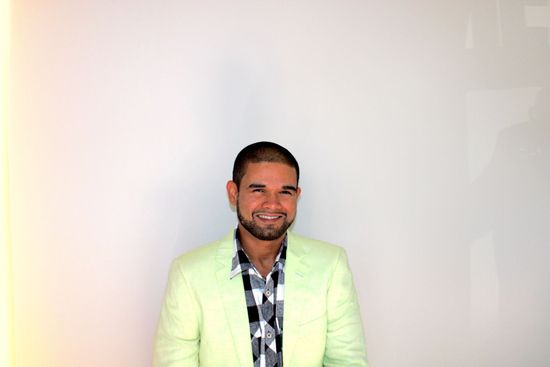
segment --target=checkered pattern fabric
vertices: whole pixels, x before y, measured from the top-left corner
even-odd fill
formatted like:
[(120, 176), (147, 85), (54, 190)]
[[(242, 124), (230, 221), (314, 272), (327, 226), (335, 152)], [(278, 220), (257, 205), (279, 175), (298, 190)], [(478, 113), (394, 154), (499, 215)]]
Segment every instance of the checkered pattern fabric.
[(235, 235), (235, 246), (230, 277), (242, 274), (249, 320), (254, 367), (283, 367), (282, 350), (283, 324), (284, 296), (284, 266), (286, 257), (287, 241), (286, 236), (283, 242), (271, 271), (264, 279), (255, 268), (242, 248), (239, 241)]

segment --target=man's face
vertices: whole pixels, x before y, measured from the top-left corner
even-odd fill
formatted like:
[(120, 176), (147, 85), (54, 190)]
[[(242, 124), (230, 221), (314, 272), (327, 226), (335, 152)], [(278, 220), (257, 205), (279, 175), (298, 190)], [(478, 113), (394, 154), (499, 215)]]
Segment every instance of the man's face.
[(262, 162), (258, 163), (247, 163), (246, 172), (241, 181), (239, 189), (232, 180), (227, 183), (228, 196), (232, 205), (236, 206), (240, 227), (247, 231), (259, 240), (272, 241), (281, 238), (295, 219), (297, 202), (300, 192), (297, 183), (296, 170), (292, 167), (283, 163)]

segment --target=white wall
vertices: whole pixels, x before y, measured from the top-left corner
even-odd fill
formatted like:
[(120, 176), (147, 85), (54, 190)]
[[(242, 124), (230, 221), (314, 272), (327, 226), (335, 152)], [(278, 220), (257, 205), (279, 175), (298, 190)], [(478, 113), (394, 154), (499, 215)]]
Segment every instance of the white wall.
[(15, 293), (16, 367), (150, 366), (152, 342), (169, 263), (178, 254), (224, 235), (236, 222), (223, 193), (235, 154), (246, 144), (267, 138), (290, 148), (301, 164), (303, 194), (294, 231), (344, 245), (347, 249), (360, 296), (372, 367), (550, 366), (550, 267), (550, 155), (550, 3), (541, 0), (399, 1), (130, 1), (20, 1), (13, 3), (13, 119), (10, 136)]

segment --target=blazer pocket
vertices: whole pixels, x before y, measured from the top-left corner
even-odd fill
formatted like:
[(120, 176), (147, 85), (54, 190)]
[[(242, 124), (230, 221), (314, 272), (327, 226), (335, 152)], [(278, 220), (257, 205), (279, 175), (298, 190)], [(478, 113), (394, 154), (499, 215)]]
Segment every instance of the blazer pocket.
[(321, 314), (313, 317), (303, 321), (300, 325), (299, 338), (302, 342), (316, 347), (313, 349), (320, 353), (321, 353), (317, 358), (322, 358), (322, 353), (325, 347), (326, 337), (327, 324), (326, 311)]

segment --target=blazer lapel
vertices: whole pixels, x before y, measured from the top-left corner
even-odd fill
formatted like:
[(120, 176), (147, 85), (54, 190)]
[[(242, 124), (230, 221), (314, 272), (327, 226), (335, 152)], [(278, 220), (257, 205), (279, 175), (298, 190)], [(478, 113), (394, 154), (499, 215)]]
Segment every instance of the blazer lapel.
[(289, 232), (288, 237), (287, 259), (285, 265), (285, 279), (283, 329), (283, 365), (290, 366), (295, 347), (300, 333), (300, 325), (309, 287), (311, 278), (309, 275), (311, 269), (307, 261), (307, 254), (308, 250)]
[(250, 365), (252, 362), (252, 351), (251, 347), (249, 323), (243, 285), (241, 276), (236, 276), (230, 279), (231, 263), (233, 252), (233, 230), (230, 235), (223, 239), (218, 249), (216, 259), (218, 267), (216, 274), (217, 282), (219, 291), (225, 312), (225, 317), (233, 338), (234, 348), (241, 366)]

